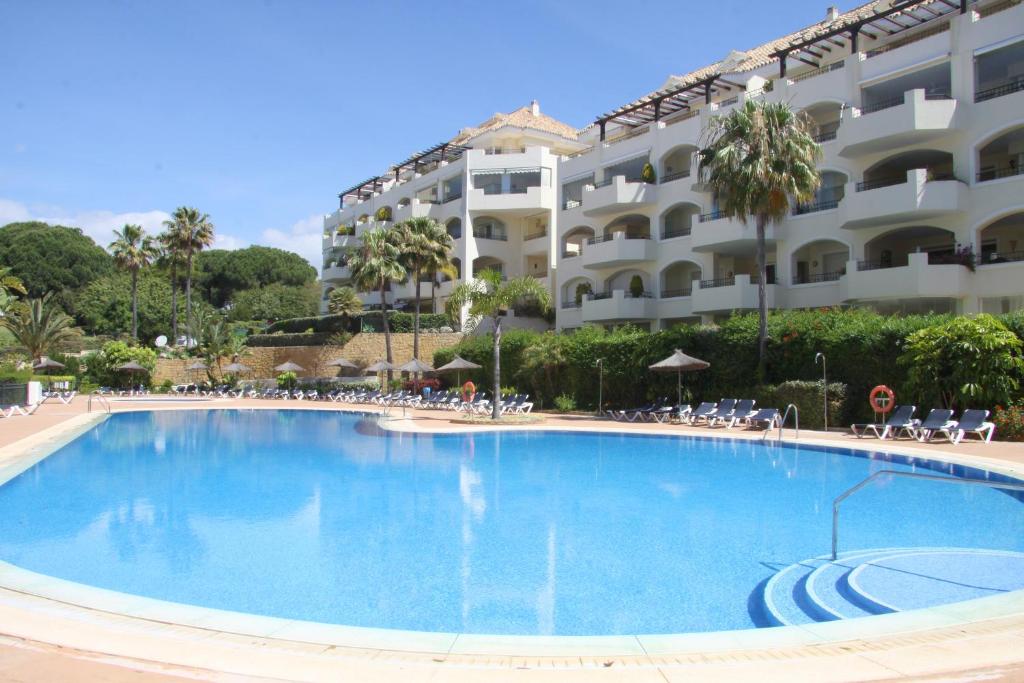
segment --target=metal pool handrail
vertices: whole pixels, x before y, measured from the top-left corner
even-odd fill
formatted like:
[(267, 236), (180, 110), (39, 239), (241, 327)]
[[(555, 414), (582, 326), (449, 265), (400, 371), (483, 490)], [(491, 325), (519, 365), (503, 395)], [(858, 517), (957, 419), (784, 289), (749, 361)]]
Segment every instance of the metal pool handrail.
[(92, 404), (93, 398), (96, 398), (98, 403), (103, 406), (108, 414), (112, 411), (108, 400), (101, 394), (97, 391), (93, 391), (89, 396), (87, 404), (87, 412), (91, 414), (92, 408)]
[[(795, 424), (795, 434), (794, 438), (799, 439), (799, 414), (798, 407), (792, 403), (787, 405), (782, 418), (779, 423), (778, 432), (778, 442), (782, 442), (783, 428), (786, 420), (789, 415), (791, 410), (793, 411)], [(764, 441), (770, 432), (770, 428), (766, 429), (761, 441)]]
[(834, 499), (833, 504), (832, 540), (831, 561), (837, 560), (839, 513), (841, 503), (851, 495), (882, 476), (901, 477), (930, 480), (961, 485), (981, 485), (996, 488), (1024, 491), (1024, 484), (1005, 482), (997, 482), (981, 479), (968, 479), (913, 472), (909, 472), (886, 469), (875, 472)]

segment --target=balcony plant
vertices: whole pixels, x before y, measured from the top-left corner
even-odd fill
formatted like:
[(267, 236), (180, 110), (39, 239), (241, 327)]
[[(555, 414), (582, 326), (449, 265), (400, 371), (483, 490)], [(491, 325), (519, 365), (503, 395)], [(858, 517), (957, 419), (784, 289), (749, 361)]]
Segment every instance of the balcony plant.
[(575, 292), (575, 302), (577, 306), (580, 306), (585, 295), (593, 294), (593, 290), (591, 285), (588, 281), (577, 285)]
[(647, 162), (643, 167), (641, 173), (641, 180), (648, 184), (652, 184), (656, 183), (656, 174), (654, 168), (651, 163)]
[(644, 287), (642, 279), (639, 275), (633, 275), (629, 284), (629, 289), (630, 293), (633, 298), (641, 298), (644, 292)]
[(375, 220), (379, 222), (384, 222), (392, 220), (392, 212), (390, 206), (382, 206), (376, 211), (375, 216)]

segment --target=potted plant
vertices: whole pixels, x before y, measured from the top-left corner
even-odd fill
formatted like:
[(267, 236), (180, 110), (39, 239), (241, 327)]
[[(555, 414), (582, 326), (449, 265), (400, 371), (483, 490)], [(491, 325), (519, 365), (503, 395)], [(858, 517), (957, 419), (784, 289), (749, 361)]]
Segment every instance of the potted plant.
[(656, 176), (655, 171), (652, 165), (648, 161), (643, 167), (641, 173), (641, 178), (645, 183), (650, 184), (654, 184), (656, 181)]
[(585, 295), (592, 294), (592, 288), (589, 282), (585, 282), (577, 285), (575, 292), (575, 302), (577, 306), (580, 306)]
[(630, 293), (633, 298), (640, 298), (644, 292), (644, 287), (642, 279), (639, 275), (633, 275), (629, 284), (629, 289)]
[(375, 220), (379, 222), (383, 222), (390, 221), (392, 218), (391, 206), (382, 206), (376, 211), (375, 216)]

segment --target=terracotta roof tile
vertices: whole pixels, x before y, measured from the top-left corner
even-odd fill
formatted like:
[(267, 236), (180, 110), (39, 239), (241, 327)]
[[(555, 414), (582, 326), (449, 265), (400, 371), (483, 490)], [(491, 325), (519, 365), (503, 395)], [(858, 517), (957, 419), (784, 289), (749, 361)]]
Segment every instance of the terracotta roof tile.
[(508, 113), (497, 113), (487, 120), (475, 127), (465, 128), (449, 142), (456, 144), (465, 144), (470, 140), (484, 133), (508, 126), (536, 130), (556, 135), (571, 140), (577, 140), (579, 133), (577, 129), (540, 112), (534, 114), (532, 105), (528, 105)]

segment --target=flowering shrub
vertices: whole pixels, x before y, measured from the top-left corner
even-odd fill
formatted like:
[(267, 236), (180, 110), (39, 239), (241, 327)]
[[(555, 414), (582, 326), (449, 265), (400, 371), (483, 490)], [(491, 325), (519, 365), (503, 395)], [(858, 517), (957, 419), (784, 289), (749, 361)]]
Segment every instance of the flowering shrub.
[(1007, 407), (996, 406), (993, 417), (993, 421), (996, 426), (995, 437), (1000, 440), (1011, 441), (1024, 441), (1024, 406), (1019, 405), (1015, 406), (1012, 405)]

